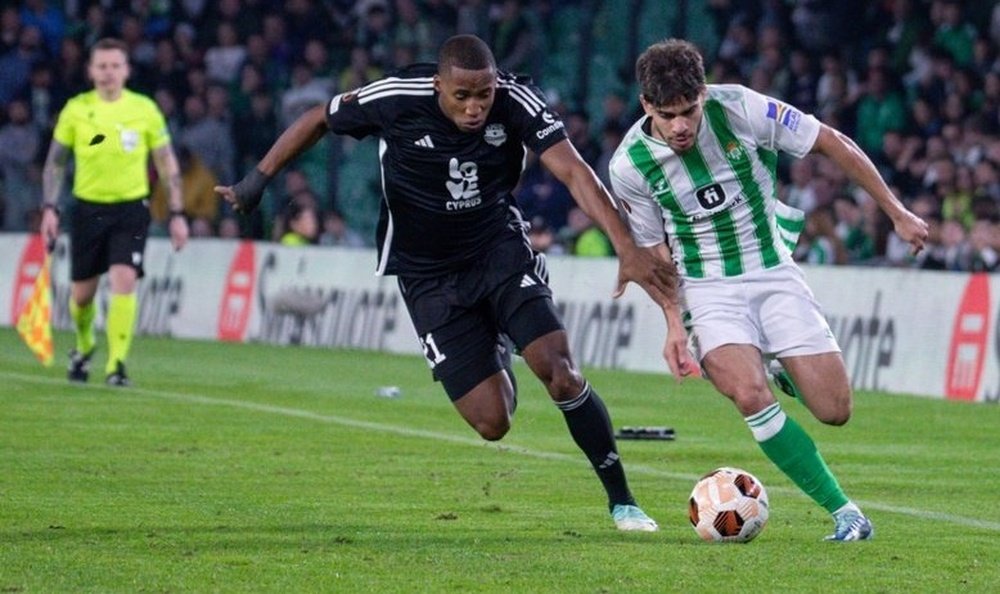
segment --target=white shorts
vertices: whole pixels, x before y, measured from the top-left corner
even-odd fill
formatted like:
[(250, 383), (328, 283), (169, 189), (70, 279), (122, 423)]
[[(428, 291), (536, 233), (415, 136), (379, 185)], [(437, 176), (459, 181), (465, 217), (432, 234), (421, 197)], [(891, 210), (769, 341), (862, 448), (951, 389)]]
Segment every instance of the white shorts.
[(738, 277), (717, 279), (684, 279), (682, 294), (692, 351), (699, 362), (709, 351), (727, 344), (748, 344), (757, 347), (765, 357), (784, 357), (839, 352), (840, 348), (811, 290), (806, 283), (803, 272), (797, 265), (789, 263), (771, 269), (744, 274)]

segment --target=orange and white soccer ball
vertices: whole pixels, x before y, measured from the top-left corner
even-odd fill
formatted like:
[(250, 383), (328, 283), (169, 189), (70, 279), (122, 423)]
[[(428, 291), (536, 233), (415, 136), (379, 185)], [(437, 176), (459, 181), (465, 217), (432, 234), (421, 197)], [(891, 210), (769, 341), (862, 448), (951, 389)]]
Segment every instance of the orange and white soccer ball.
[(762, 483), (750, 473), (738, 468), (723, 467), (714, 470), (701, 478), (696, 484), (689, 498), (689, 518), (696, 532), (706, 541), (723, 542), (749, 542), (763, 530), (769, 515), (768, 497)]

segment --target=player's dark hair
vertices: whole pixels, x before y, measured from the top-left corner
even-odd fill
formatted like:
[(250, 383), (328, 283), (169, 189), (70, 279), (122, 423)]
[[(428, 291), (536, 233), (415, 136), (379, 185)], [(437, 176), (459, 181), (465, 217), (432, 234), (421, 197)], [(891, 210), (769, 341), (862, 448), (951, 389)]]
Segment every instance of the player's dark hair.
[(468, 70), (496, 69), (496, 63), (492, 52), (484, 41), (473, 35), (464, 34), (454, 36), (445, 41), (438, 52), (438, 73), (445, 74), (452, 67)]
[(653, 106), (671, 105), (680, 101), (695, 101), (705, 88), (706, 82), (703, 59), (700, 53), (692, 43), (679, 39), (672, 38), (652, 45), (638, 57), (636, 65), (636, 75), (643, 98)]
[(101, 50), (119, 50), (124, 53), (126, 57), (129, 55), (129, 50), (127, 44), (122, 40), (115, 38), (106, 37), (99, 40), (90, 48), (90, 58), (92, 59), (96, 51)]

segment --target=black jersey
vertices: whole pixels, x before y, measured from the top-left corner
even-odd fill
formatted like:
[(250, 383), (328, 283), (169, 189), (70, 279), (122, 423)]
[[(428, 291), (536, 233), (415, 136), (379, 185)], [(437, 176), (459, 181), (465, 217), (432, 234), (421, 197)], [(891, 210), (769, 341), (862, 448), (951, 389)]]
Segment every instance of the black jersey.
[(356, 137), (378, 136), (383, 195), (377, 232), (379, 259), (377, 273), (424, 277), (455, 270), (511, 236), (522, 233), (524, 221), (512, 193), (524, 168), (525, 147), (539, 154), (566, 137), (562, 121), (547, 108), (540, 92), (527, 79), (500, 72), (493, 106), (483, 127), (475, 132), (462, 132), (441, 110), (433, 84), (436, 64), (419, 64), (350, 92), (335, 95), (327, 106), (327, 123), (332, 132)]

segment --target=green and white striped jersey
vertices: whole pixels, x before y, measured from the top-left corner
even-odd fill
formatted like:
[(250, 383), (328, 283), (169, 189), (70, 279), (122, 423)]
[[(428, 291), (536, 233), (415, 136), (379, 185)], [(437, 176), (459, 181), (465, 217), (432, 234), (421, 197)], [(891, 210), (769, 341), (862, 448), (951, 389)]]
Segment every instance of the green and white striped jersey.
[(692, 278), (716, 278), (736, 276), (791, 261), (791, 250), (803, 226), (803, 213), (778, 201), (775, 175), (778, 150), (802, 158), (813, 148), (820, 129), (819, 120), (784, 103), (740, 85), (710, 85), (694, 147), (679, 155), (644, 130), (649, 119), (646, 115), (630, 128), (609, 164), (611, 183), (637, 244), (646, 248), (664, 242), (664, 232), (681, 275)]

